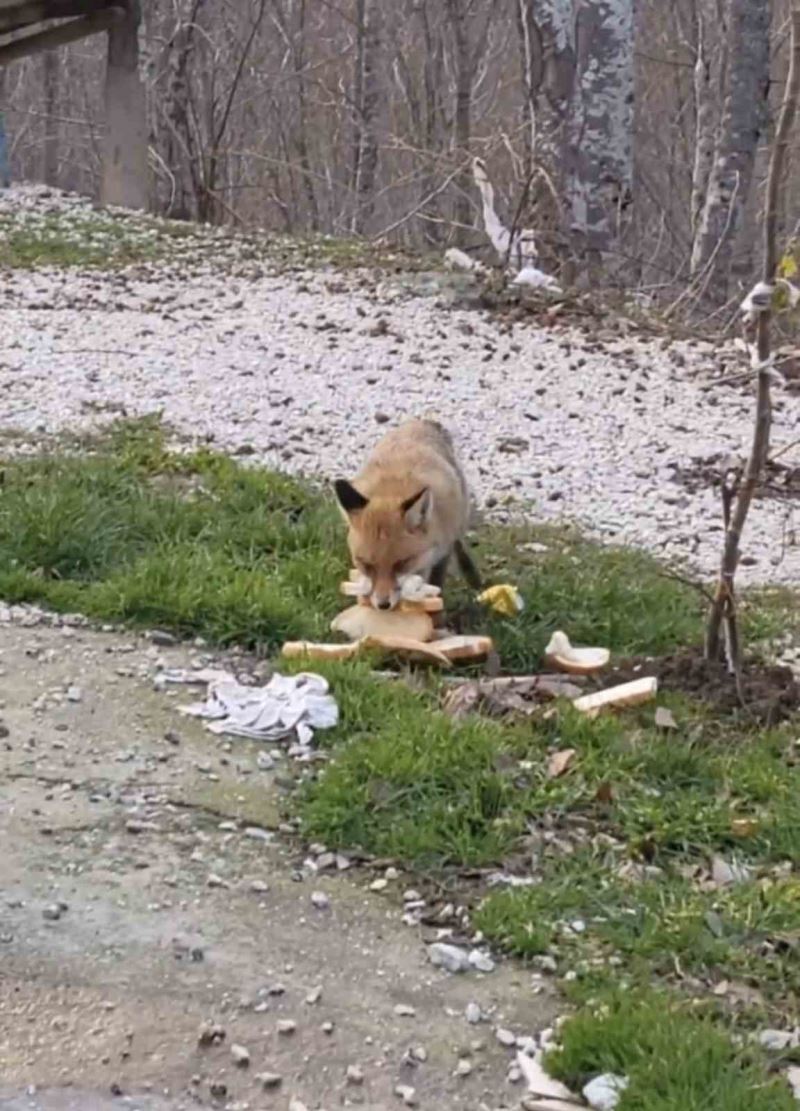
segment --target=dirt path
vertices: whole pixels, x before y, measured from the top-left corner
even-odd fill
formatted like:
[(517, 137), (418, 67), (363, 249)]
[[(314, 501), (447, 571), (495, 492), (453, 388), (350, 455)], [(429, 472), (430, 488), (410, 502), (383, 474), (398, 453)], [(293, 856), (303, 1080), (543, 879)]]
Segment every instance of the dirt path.
[[(216, 739), (175, 709), (188, 690), (158, 692), (152, 682), (159, 657), (170, 666), (187, 666), (199, 652), (157, 647), (142, 637), (21, 623), (0, 623), (0, 918), (0, 1107), (5, 1111), (102, 1111), (120, 1106), (162, 1111), (199, 1106), (285, 1110), (294, 1096), (312, 1109), (356, 1105), (373, 1109), (403, 1106), (395, 1086), (413, 1087), (422, 1109), (517, 1107), (522, 1094), (506, 1077), (513, 1054), (494, 1037), (498, 1024), (522, 1035), (538, 1032), (553, 1016), (553, 1000), (533, 992), (528, 972), (502, 964), (492, 974), (452, 977), (429, 966), (421, 936), (402, 922), (402, 892), (412, 881), (401, 876), (381, 895), (365, 889), (370, 878), (354, 872), (309, 877), (296, 852), (277, 835), (280, 763), (272, 773), (257, 768), (257, 744)], [(225, 1040), (202, 1048), (197, 1039), (203, 1023), (219, 1023)], [(468, 1025), (464, 1009), (474, 1000), (489, 1020)], [(249, 1050), (250, 1066), (236, 1066), (230, 1052), (235, 1043)], [(310, 898), (315, 890), (329, 895), (330, 907), (317, 910)], [(264, 1073), (274, 1074), (275, 1088), (264, 1088)], [(293, 1032), (279, 1032), (282, 1021), (296, 1024)]]

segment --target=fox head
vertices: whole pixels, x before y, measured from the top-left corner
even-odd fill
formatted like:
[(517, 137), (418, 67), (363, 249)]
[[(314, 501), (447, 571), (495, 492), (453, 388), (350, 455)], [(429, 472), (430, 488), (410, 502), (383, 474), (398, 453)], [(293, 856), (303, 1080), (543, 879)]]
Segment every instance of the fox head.
[(369, 599), (374, 608), (386, 610), (394, 608), (400, 600), (403, 578), (416, 572), (425, 576), (430, 572), (433, 546), (427, 536), (433, 507), (432, 492), (426, 486), (407, 499), (366, 498), (348, 481), (340, 479), (334, 485), (340, 508), (348, 523), (348, 544), (354, 565), (368, 580), (371, 587)]

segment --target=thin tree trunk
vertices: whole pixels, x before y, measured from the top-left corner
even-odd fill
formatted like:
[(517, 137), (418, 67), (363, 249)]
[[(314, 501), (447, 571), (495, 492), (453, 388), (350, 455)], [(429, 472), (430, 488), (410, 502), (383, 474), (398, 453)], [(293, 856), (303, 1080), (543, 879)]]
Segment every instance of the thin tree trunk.
[[(696, 277), (704, 275), (716, 300), (726, 301), (734, 246), (741, 223), (741, 216), (750, 194), (757, 148), (768, 119), (770, 0), (730, 0), (728, 43), (727, 90), (714, 162), (709, 175), (705, 201), (697, 223), (691, 258), (691, 274)], [(739, 269), (752, 272), (752, 257), (737, 259)]]
[(306, 44), (306, 0), (299, 0), (298, 15), (298, 25), (292, 36), (293, 47), (292, 51), (293, 65), (297, 85), (298, 105), (298, 125), (296, 145), (302, 178), (302, 189), (307, 203), (309, 224), (313, 231), (318, 231), (320, 224), (319, 208), (314, 187), (313, 173), (308, 141), (308, 123), (305, 50)]
[(166, 212), (171, 217), (188, 221), (196, 211), (196, 200), (194, 196), (192, 168), (196, 155), (189, 119), (189, 87), (188, 68), (194, 42), (195, 31), (203, 0), (191, 0), (174, 31), (168, 63), (168, 76), (164, 115), (167, 125), (164, 147), (164, 158), (171, 174), (171, 193)]
[(0, 66), (0, 188), (5, 188), (9, 186), (10, 182), (10, 171), (8, 157), (8, 146), (4, 120), (5, 100), (5, 92), (6, 70)]
[(463, 163), (463, 167), (455, 179), (457, 190), (454, 213), (457, 242), (464, 242), (467, 230), (471, 223), (471, 207), (469, 194), (471, 183), (471, 174), (469, 166), (469, 153), (472, 131), (472, 110), (473, 70), (469, 40), (466, 9), (462, 0), (446, 0), (446, 8), (453, 38), (455, 78), (455, 118), (454, 141), (456, 158)]
[(714, 110), (710, 63), (707, 47), (704, 15), (700, 9), (697, 19), (697, 55), (694, 68), (695, 128), (695, 139), (691, 194), (691, 227), (693, 235), (697, 235), (702, 211), (705, 200), (714, 154)]
[(381, 95), (380, 63), (382, 51), (382, 31), (381, 0), (357, 0), (357, 48), (354, 87), (356, 117), (353, 176), (354, 210), (352, 229), (357, 234), (363, 233), (371, 217), (374, 206), (376, 177), (379, 152), (377, 126)]
[(43, 146), (42, 180), (47, 184), (53, 186), (57, 184), (58, 166), (59, 126), (57, 118), (59, 56), (56, 50), (44, 51), (42, 58), (44, 102), (44, 120), (45, 132)]
[(543, 57), (541, 33), (533, 17), (531, 0), (517, 0), (515, 11), (520, 54), (523, 95), (522, 106), (523, 127), (522, 136), (524, 154), (523, 159), (523, 180), (531, 180), (536, 152), (536, 102), (543, 78)]

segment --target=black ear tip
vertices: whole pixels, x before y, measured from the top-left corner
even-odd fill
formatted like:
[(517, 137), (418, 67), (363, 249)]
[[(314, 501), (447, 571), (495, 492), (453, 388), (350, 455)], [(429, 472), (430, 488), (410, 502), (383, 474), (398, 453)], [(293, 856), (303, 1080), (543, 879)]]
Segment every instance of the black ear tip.
[(346, 512), (353, 512), (363, 508), (367, 505), (368, 499), (361, 495), (350, 482), (344, 479), (337, 479), (334, 483), (334, 487), (339, 503)]

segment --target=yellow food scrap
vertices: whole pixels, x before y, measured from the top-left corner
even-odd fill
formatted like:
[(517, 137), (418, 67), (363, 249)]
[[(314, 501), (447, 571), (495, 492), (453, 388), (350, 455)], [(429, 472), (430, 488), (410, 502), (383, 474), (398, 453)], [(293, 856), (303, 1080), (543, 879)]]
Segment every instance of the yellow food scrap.
[(511, 618), (524, 609), (524, 603), (517, 588), (510, 584), (498, 584), (487, 588), (477, 596), (479, 601), (487, 605), (498, 613)]

